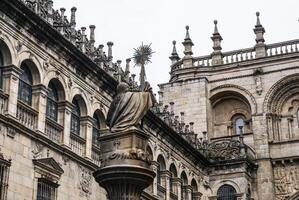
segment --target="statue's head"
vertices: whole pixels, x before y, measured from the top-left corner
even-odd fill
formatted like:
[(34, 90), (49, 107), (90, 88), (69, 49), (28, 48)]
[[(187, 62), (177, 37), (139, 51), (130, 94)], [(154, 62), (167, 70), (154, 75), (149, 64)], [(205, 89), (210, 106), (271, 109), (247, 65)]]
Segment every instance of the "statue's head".
[(124, 82), (120, 82), (117, 87), (117, 94), (124, 93), (128, 91), (129, 89), (129, 85), (128, 84)]

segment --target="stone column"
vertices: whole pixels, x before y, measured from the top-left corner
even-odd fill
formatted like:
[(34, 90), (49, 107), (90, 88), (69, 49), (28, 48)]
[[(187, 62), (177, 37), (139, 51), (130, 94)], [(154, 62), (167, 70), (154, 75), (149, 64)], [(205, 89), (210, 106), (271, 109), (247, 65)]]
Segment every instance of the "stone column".
[(188, 185), (184, 186), (183, 186), (185, 191), (186, 197), (185, 196), (186, 200), (192, 200), (192, 186)]
[[(154, 179), (153, 184), (153, 195), (156, 196), (157, 196), (158, 192), (157, 194), (157, 184), (158, 186), (157, 181), (157, 175)], [(153, 170), (155, 174), (157, 174), (158, 166), (159, 168), (159, 163), (155, 161), (154, 162), (153, 160), (151, 165)]]
[(10, 117), (15, 118), (16, 118), (17, 106), (18, 96), (19, 80), (19, 76), (22, 72), (22, 70), (14, 65), (10, 65), (8, 66), (2, 67), (3, 73), (3, 92), (9, 95), (8, 98), (7, 102), (8, 102), (5, 114)]
[(37, 127), (35, 127), (39, 133), (45, 134), (45, 129), (46, 115), (47, 97), (48, 92), (47, 87), (41, 84), (37, 85), (34, 85), (32, 88), (32, 107), (39, 112), (38, 113), (37, 119), (38, 117), (37, 123)]
[(178, 199), (179, 200), (181, 200), (181, 188), (182, 180), (179, 178), (175, 177), (174, 179), (173, 177), (173, 183), (175, 190), (174, 188), (174, 193), (177, 195)]
[(85, 157), (91, 160), (92, 146), (92, 137), (93, 123), (94, 119), (93, 118), (89, 116), (84, 116), (86, 117), (81, 117), (81, 121), (80, 122), (82, 129), (83, 133), (83, 137), (85, 136), (86, 141), (85, 148)]
[(167, 170), (163, 171), (161, 173), (161, 185), (164, 186), (164, 187), (166, 191), (166, 195), (165, 193), (166, 198), (164, 199), (169, 200), (170, 198), (170, 182), (171, 172)]
[(202, 194), (203, 193), (198, 192), (194, 192), (192, 193), (193, 199), (191, 200), (201, 200)]
[(66, 147), (70, 148), (70, 132), (71, 126), (70, 128), (71, 118), (71, 113), (73, 106), (73, 104), (67, 101), (63, 101), (58, 103), (58, 112), (59, 112), (58, 116), (58, 120), (59, 124), (63, 125), (64, 129), (63, 130), (62, 144), (65, 148)]
[(102, 152), (101, 157), (101, 167), (93, 174), (99, 185), (105, 188), (108, 194), (109, 200), (139, 200), (143, 190), (150, 185), (153, 181), (155, 174), (150, 168), (151, 162), (146, 152), (146, 148), (149, 136), (142, 131), (137, 129), (130, 129), (123, 131), (114, 133), (108, 132), (103, 132), (100, 136), (100, 144)]

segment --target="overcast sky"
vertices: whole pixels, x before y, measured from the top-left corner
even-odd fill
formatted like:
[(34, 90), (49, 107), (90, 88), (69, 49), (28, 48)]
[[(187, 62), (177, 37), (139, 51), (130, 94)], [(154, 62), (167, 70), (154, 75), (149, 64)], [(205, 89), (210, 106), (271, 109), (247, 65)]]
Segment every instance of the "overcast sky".
[[(70, 16), (70, 8), (73, 6), (77, 7), (77, 29), (83, 26), (88, 27), (92, 24), (96, 26), (96, 44), (105, 44), (105, 51), (107, 52), (106, 41), (114, 41), (113, 56), (115, 61), (119, 59), (125, 63), (125, 59), (132, 56), (134, 48), (138, 47), (142, 43), (147, 44), (152, 43), (152, 48), (156, 52), (153, 56), (152, 61), (146, 68), (147, 78), (157, 93), (158, 88), (157, 84), (169, 81), (170, 62), (169, 58), (172, 48), (172, 41), (177, 40), (177, 49), (180, 57), (183, 57), (183, 47), (181, 43), (185, 35), (185, 26), (190, 25), (190, 35), (195, 45), (193, 51), (195, 56), (211, 54), (212, 50), (212, 42), (210, 38), (213, 31), (213, 20), (217, 18), (219, 31), (223, 38), (222, 45), (224, 51), (235, 50), (235, 49), (252, 47), (255, 43), (255, 37), (253, 30), (256, 20), (255, 12), (260, 10), (260, 16), (261, 22), (266, 31), (265, 36), (266, 43), (274, 43), (299, 38), (299, 0), (198, 0), (54, 0), (54, 8), (57, 9), (63, 7), (67, 9), (67, 15)], [(131, 70), (138, 75), (140, 69), (136, 67)]]

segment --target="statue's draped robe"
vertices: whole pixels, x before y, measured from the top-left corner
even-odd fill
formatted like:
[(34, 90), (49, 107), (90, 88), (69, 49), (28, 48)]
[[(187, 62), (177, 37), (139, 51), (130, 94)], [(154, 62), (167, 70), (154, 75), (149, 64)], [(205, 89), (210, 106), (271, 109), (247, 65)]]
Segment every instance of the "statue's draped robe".
[(113, 100), (109, 109), (106, 122), (109, 127), (111, 132), (116, 132), (121, 131), (135, 127), (136, 128), (138, 124), (144, 116), (149, 109), (153, 106), (153, 98), (151, 92), (124, 92), (117, 95), (114, 100)]

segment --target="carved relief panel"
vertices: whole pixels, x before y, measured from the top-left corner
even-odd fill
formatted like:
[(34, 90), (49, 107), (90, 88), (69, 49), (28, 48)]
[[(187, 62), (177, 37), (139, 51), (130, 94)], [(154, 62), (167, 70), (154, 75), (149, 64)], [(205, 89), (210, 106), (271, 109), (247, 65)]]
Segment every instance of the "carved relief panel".
[(275, 192), (275, 196), (276, 196), (275, 200), (286, 200), (290, 197), (295, 193), (299, 191), (299, 164), (297, 163), (291, 163), (287, 165), (278, 165), (274, 167), (274, 176)]

